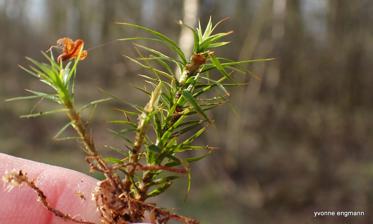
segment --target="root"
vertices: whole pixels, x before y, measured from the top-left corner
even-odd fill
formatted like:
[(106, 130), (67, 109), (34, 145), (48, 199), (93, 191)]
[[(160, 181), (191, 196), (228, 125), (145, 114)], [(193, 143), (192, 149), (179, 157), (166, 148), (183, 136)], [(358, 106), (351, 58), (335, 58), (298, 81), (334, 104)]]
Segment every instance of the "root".
[(154, 224), (162, 224), (166, 223), (171, 219), (187, 224), (198, 224), (198, 221), (190, 218), (178, 215), (163, 209), (157, 207), (153, 204), (149, 203), (139, 200), (135, 199), (130, 195), (126, 192), (120, 193), (115, 187), (111, 186), (109, 180), (105, 180), (99, 182), (93, 194), (93, 197), (95, 200), (102, 217), (104, 224), (124, 224), (143, 221), (145, 212), (149, 212), (150, 216), (150, 222)]
[(72, 216), (52, 207), (48, 201), (46, 196), (42, 190), (38, 187), (36, 185), (34, 180), (29, 180), (26, 173), (25, 173), (21, 170), (18, 171), (14, 170), (10, 172), (6, 172), (2, 179), (3, 179), (4, 182), (8, 184), (7, 189), (9, 191), (16, 187), (20, 187), (21, 185), (25, 184), (36, 192), (38, 197), (38, 201), (48, 210), (54, 214), (54, 215), (63, 219), (66, 221), (72, 221), (76, 223), (87, 224), (93, 224), (95, 223), (91, 222), (81, 219), (77, 219)]

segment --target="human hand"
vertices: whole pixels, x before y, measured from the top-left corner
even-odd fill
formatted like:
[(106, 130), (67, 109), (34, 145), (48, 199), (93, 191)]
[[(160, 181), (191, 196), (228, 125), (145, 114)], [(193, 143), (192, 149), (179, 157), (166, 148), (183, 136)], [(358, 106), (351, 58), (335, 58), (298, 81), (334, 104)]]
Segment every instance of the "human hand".
[[(14, 157), (0, 153), (0, 176), (4, 176), (6, 171), (21, 170), (26, 173), (30, 180), (35, 180), (36, 185), (44, 192), (47, 197), (48, 202), (55, 208), (78, 219), (83, 219), (92, 222), (99, 223), (99, 215), (96, 208), (95, 202), (91, 200), (91, 193), (96, 185), (96, 180), (84, 174), (71, 170), (27, 160)], [(70, 221), (66, 222), (61, 218), (57, 217), (51, 212), (46, 209), (41, 203), (37, 201), (37, 195), (35, 191), (29, 187), (25, 185), (19, 187), (15, 187), (11, 192), (6, 192), (7, 184), (1, 181), (0, 186), (0, 224), (71, 224), (75, 222)]]

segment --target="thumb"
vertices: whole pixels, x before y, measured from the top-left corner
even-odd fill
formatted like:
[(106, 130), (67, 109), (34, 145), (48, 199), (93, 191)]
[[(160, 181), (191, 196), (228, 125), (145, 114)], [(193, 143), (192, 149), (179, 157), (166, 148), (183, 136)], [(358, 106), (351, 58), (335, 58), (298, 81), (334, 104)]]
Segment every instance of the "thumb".
[[(94, 201), (91, 200), (91, 194), (96, 184), (96, 180), (84, 174), (71, 170), (27, 160), (14, 157), (0, 153), (0, 176), (4, 176), (5, 171), (20, 170), (27, 174), (28, 178), (35, 181), (36, 186), (44, 192), (50, 205), (64, 213), (70, 215), (75, 218), (98, 223), (99, 217)], [(10, 192), (6, 191), (7, 183), (0, 183), (0, 223), (5, 224), (22, 224), (26, 223), (33, 224), (71, 224), (71, 221), (67, 222), (56, 216), (45, 208), (41, 203), (37, 201), (37, 196), (36, 192), (26, 185), (21, 185), (20, 187), (16, 187)]]

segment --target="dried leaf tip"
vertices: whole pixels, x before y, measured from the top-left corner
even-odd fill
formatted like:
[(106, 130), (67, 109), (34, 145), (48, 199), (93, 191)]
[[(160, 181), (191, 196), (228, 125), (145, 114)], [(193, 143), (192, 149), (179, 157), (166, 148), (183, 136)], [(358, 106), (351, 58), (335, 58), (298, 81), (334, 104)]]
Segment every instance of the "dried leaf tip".
[(57, 48), (62, 49), (62, 53), (57, 57), (57, 61), (59, 62), (78, 58), (78, 56), (80, 60), (84, 60), (87, 56), (88, 54), (87, 50), (83, 50), (84, 45), (84, 41), (82, 39), (78, 39), (74, 41), (70, 38), (66, 37), (64, 37), (57, 40)]

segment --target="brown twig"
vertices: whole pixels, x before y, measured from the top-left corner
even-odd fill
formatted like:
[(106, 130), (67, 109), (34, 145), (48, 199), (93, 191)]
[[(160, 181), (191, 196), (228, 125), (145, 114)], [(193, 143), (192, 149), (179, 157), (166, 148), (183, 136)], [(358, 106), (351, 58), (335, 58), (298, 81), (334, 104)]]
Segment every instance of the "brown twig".
[(65, 102), (65, 106), (68, 110), (67, 115), (72, 122), (73, 123), (73, 127), (83, 142), (85, 151), (87, 154), (86, 160), (91, 168), (98, 171), (102, 172), (110, 181), (112, 185), (122, 189), (123, 190), (122, 184), (119, 178), (113, 173), (112, 168), (107, 165), (107, 164), (102, 158), (97, 151), (92, 137), (87, 131), (86, 125), (85, 125), (80, 116), (76, 111), (73, 104), (69, 102)]
[(77, 219), (68, 214), (65, 213), (57, 209), (52, 207), (48, 201), (46, 196), (42, 190), (38, 187), (36, 186), (35, 181), (31, 180), (29, 180), (26, 173), (25, 173), (21, 170), (17, 171), (13, 171), (6, 173), (3, 177), (3, 181), (9, 184), (8, 189), (9, 191), (13, 189), (15, 187), (23, 185), (21, 184), (25, 184), (28, 186), (36, 192), (38, 196), (38, 201), (42, 203), (45, 208), (54, 214), (54, 215), (63, 219), (66, 221), (72, 221), (76, 223), (89, 224), (95, 224), (95, 223), (81, 219)]

